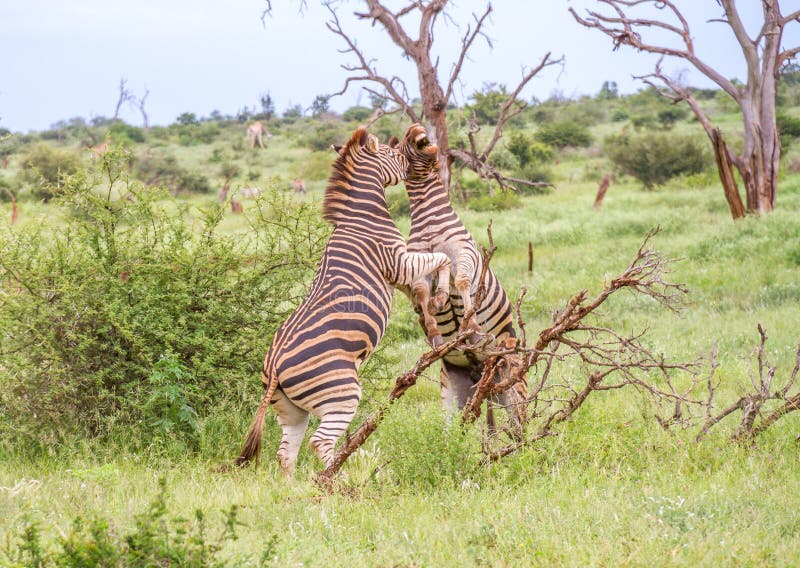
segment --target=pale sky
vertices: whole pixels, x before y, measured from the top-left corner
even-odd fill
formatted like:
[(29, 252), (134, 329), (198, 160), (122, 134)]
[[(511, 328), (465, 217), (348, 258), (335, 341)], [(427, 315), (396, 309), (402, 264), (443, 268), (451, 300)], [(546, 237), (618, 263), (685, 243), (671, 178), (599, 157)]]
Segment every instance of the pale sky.
[[(205, 116), (215, 109), (232, 114), (245, 106), (257, 106), (260, 95), (269, 92), (279, 113), (296, 104), (308, 107), (317, 95), (339, 91), (347, 74), (339, 65), (348, 61), (341, 40), (326, 29), (327, 11), (315, 0), (308, 0), (308, 10), (300, 16), (297, 0), (273, 0), (274, 14), (262, 24), (263, 0), (137, 0), (1, 0), (0, 11), (0, 126), (16, 131), (41, 130), (59, 120), (75, 117), (113, 116), (120, 78), (127, 78), (128, 89), (141, 96), (149, 88), (146, 108), (152, 124), (169, 124), (183, 111)], [(592, 0), (495, 0), (493, 14), (485, 29), (495, 45), (491, 50), (483, 40), (476, 43), (464, 67), (456, 101), (460, 105), (485, 83), (517, 84), (523, 66), (534, 66), (546, 52), (565, 57), (565, 65), (544, 70), (524, 91), (523, 98), (595, 94), (605, 80), (617, 81), (621, 92), (633, 92), (642, 86), (630, 76), (651, 72), (655, 58), (624, 48), (615, 53), (606, 35), (580, 27), (566, 10), (571, 5), (580, 11), (599, 4)], [(715, 0), (676, 0), (691, 22), (698, 53), (727, 77), (743, 77), (742, 57), (727, 25), (706, 22), (722, 14)], [(351, 16), (364, 5), (361, 0), (342, 0), (338, 5), (342, 24), (382, 73), (401, 76), (413, 91), (417, 73), (379, 29)], [(471, 12), (482, 12), (485, 0), (454, 0), (451, 21), (440, 21), (433, 48), (439, 59), (440, 80), (448, 76)], [(367, 104), (369, 99), (355, 84), (347, 94), (331, 100), (331, 107), (339, 112), (359, 102)], [(738, 0), (744, 21), (755, 30), (760, 16), (760, 1)], [(690, 85), (712, 86), (684, 62), (668, 62), (664, 67), (673, 74), (686, 70)], [(783, 39), (786, 46), (800, 44), (800, 23), (788, 26)], [(142, 123), (137, 109), (128, 106), (121, 117), (134, 124)], [(781, 0), (783, 13), (800, 8), (800, 0)], [(405, 6), (409, 1), (384, 0), (388, 6)]]

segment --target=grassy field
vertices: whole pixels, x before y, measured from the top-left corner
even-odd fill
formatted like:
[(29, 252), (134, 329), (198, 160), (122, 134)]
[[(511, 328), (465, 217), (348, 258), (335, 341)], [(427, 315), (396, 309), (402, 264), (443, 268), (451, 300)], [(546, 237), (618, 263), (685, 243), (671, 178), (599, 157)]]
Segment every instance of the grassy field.
[[(630, 389), (597, 394), (554, 436), (490, 466), (480, 465), (480, 426), (463, 429), (447, 423), (439, 410), (437, 371), (432, 370), (396, 405), (373, 437), (344, 467), (339, 491), (326, 495), (310, 481), (320, 463), (303, 447), (295, 479), (282, 478), (272, 458), (281, 434), (271, 414), (267, 420), (264, 459), (259, 467), (223, 474), (214, 467), (235, 455), (255, 407), (244, 402), (232, 418), (242, 436), (221, 438), (208, 418), (200, 451), (180, 458), (135, 454), (90, 444), (55, 449), (52, 456), (31, 461), (12, 454), (0, 456), (0, 546), (9, 565), (24, 565), (35, 540), (45, 549), (57, 547), (75, 533), (74, 518), (107, 520), (114, 538), (123, 540), (151, 521), (198, 533), (197, 509), (205, 513), (206, 541), (220, 541), (217, 559), (230, 566), (523, 566), (527, 565), (602, 566), (786, 566), (800, 564), (800, 519), (793, 496), (800, 492), (799, 416), (786, 417), (748, 447), (730, 442), (732, 423), (695, 444), (696, 429), (666, 433), (659, 427), (645, 398)], [(486, 243), (486, 228), (491, 218), (497, 253), (491, 265), (514, 299), (523, 286), (529, 291), (522, 310), (530, 337), (549, 324), (551, 313), (579, 290), (599, 291), (604, 281), (626, 268), (645, 234), (657, 224), (662, 230), (652, 244), (668, 257), (683, 259), (673, 265), (672, 279), (690, 288), (689, 305), (677, 315), (628, 294), (616, 297), (603, 307), (605, 320), (626, 333), (647, 329), (646, 344), (674, 359), (690, 360), (718, 347), (721, 400), (732, 401), (748, 385), (758, 322), (767, 329), (769, 357), (782, 380), (789, 376), (800, 335), (800, 174), (783, 176), (775, 214), (732, 223), (719, 186), (689, 187), (681, 180), (649, 193), (625, 178), (612, 184), (601, 211), (591, 209), (598, 181), (588, 174), (608, 166), (586, 152), (564, 158), (556, 168), (556, 191), (523, 199), (521, 208), (500, 212), (459, 211), (463, 221), (479, 242)], [(406, 299), (397, 295), (392, 322), (381, 351), (380, 364), (365, 369), (365, 412), (380, 403), (395, 376), (410, 366), (425, 349), (420, 332), (413, 336), (415, 317)], [(249, 158), (252, 167), (285, 180), (300, 173), (286, 162), (308, 155), (277, 135), (266, 152)], [(166, 516), (157, 518), (149, 504), (157, 502), (160, 478), (166, 481)], [(200, 164), (210, 153), (210, 148), (190, 148), (182, 159)], [(324, 183), (317, 179), (305, 199), (319, 204)], [(527, 242), (534, 244), (534, 272), (527, 273)], [(31, 219), (44, 206), (26, 203), (22, 212)], [(224, 530), (235, 506), (235, 538)], [(237, 216), (225, 219), (226, 230), (241, 230)], [(258, 377), (241, 378), (258, 397)], [(397, 224), (406, 231), (409, 219), (400, 217)]]

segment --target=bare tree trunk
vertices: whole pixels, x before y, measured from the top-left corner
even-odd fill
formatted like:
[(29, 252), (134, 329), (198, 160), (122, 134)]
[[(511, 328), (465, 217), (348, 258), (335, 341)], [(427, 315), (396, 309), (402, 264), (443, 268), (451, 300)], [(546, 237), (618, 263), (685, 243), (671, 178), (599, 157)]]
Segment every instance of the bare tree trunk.
[(593, 208), (598, 211), (601, 208), (603, 200), (610, 185), (610, 175), (606, 174), (599, 185), (597, 194), (594, 203)]
[(143, 122), (143, 127), (145, 130), (149, 129), (149, 119), (145, 109), (146, 100), (149, 94), (149, 90), (145, 88), (145, 93), (138, 101), (138, 107), (142, 116)]
[(745, 211), (734, 175), (727, 147), (718, 128), (713, 130), (712, 135), (712, 141), (716, 163), (726, 200), (730, 208), (733, 219), (737, 219), (745, 216)]

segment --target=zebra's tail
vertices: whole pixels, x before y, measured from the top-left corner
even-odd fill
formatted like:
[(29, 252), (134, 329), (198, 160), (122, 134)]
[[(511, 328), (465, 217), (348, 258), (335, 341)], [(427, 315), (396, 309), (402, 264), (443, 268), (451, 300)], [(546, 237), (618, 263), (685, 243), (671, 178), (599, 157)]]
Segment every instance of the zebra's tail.
[(264, 398), (258, 408), (245, 440), (244, 445), (240, 454), (235, 461), (235, 465), (239, 467), (246, 467), (254, 458), (257, 464), (261, 449), (264, 420), (266, 412), (278, 383), (277, 378), (273, 376), (269, 381), (268, 385), (265, 390)]

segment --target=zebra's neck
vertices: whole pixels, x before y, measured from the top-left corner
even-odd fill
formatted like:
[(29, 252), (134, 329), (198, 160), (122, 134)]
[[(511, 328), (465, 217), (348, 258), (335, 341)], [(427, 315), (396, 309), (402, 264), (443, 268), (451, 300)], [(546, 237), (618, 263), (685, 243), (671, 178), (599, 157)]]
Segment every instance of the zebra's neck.
[(427, 226), (430, 218), (434, 216), (441, 220), (452, 217), (458, 219), (456, 214), (452, 207), (448, 193), (439, 179), (438, 175), (422, 180), (406, 180), (406, 187), (409, 198), (411, 215), (412, 233), (415, 228)]
[(360, 176), (357, 180), (349, 176), (345, 178), (332, 178), (326, 189), (323, 205), (323, 218), (339, 229), (349, 229), (379, 237), (395, 237), (399, 233), (389, 213), (382, 184), (370, 176)]

